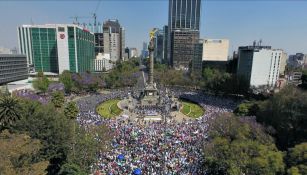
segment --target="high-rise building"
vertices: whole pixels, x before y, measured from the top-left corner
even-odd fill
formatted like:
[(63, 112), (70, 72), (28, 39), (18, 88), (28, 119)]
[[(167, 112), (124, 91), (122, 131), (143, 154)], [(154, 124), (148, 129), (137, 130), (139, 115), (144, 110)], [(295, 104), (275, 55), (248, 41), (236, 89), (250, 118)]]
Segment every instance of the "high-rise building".
[(177, 30), (179, 31), (174, 31), (170, 34), (172, 34), (172, 39), (171, 56), (172, 54), (171, 61), (171, 66), (172, 66), (176, 69), (188, 70), (189, 66), (193, 59), (194, 53), (194, 45), (198, 43), (199, 37), (199, 32), (197, 31), (183, 31)]
[(41, 71), (45, 72), (49, 72), (58, 74), (63, 72), (65, 70), (69, 70), (73, 72), (80, 72), (91, 71), (93, 66), (93, 61), (95, 58), (94, 46), (95, 44), (94, 38), (94, 34), (76, 25), (70, 24), (48, 24), (44, 25), (24, 25), (18, 28), (18, 38), (20, 53), (27, 55), (27, 61), (28, 67), (33, 67), (35, 70), (35, 72)]
[(121, 35), (120, 33), (121, 41), (120, 47), (121, 53), (121, 58), (122, 60), (126, 60), (127, 58), (126, 59), (124, 52), (125, 54), (125, 30), (122, 26), (121, 29)]
[(15, 81), (27, 79), (28, 78), (28, 74), (27, 63), (26, 55), (14, 54), (0, 54), (0, 85)]
[(148, 57), (149, 57), (148, 46), (147, 42), (143, 42), (142, 47), (141, 55), (142, 59), (144, 59)]
[(168, 26), (171, 31), (179, 29), (179, 30), (184, 29), (195, 30), (199, 30), (200, 22), (200, 20), (201, 0), (169, 0), (169, 24)]
[(203, 43), (203, 61), (228, 61), (229, 42), (229, 40), (225, 39), (205, 39)]
[[(172, 66), (176, 68), (182, 69), (186, 69), (189, 67), (189, 63), (193, 60), (193, 52), (194, 44), (197, 44), (199, 37), (200, 16), (201, 4), (201, 0), (169, 0), (169, 7), (168, 30), (168, 44), (167, 48), (168, 52), (168, 63)], [(182, 43), (187, 41), (187, 43), (185, 44)]]
[(242, 76), (246, 78), (250, 84), (251, 87), (259, 88), (260, 87), (266, 87), (270, 88), (275, 87), (277, 80), (279, 79), (280, 65), (281, 58), (283, 54), (282, 50), (271, 49), (271, 46), (259, 46), (253, 45), (255, 46), (249, 46), (239, 47), (238, 54), (238, 61), (237, 74)]
[(166, 24), (163, 28), (163, 63), (167, 63), (167, 57), (168, 53), (167, 49), (168, 39), (168, 27)]
[(202, 73), (202, 66), (203, 44), (204, 41), (200, 39), (197, 44), (194, 45), (194, 53), (192, 63), (192, 72), (197, 75), (201, 75)]
[(154, 58), (156, 62), (158, 62), (162, 63), (163, 59), (163, 36), (164, 38), (163, 33), (164, 35), (163, 30), (159, 29), (157, 30), (156, 30), (155, 34), (155, 38), (154, 42), (155, 40), (154, 51)]
[(103, 29), (104, 49), (104, 53), (109, 54), (110, 54), (111, 60), (113, 62), (120, 61), (118, 60), (122, 59), (123, 48), (125, 48), (125, 43), (124, 45), (125, 39), (124, 40), (125, 36), (124, 30), (120, 25), (118, 21), (119, 20), (110, 20), (110, 19), (103, 23)]

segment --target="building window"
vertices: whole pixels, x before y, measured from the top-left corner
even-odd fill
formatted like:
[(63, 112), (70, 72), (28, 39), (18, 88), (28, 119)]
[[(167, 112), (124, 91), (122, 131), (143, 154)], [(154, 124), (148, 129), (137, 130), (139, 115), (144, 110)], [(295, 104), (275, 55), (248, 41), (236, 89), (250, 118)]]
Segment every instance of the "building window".
[(65, 32), (65, 28), (63, 27), (58, 27), (58, 31), (61, 32)]

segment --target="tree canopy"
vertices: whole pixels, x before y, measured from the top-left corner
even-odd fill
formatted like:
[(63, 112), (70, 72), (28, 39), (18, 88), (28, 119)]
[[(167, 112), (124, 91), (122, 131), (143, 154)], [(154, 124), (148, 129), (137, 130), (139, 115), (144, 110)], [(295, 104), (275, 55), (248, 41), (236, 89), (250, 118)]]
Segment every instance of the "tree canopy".
[(210, 122), (209, 137), (208, 143), (205, 143), (204, 150), (204, 165), (208, 174), (235, 175), (242, 174), (265, 175), (274, 175), (279, 173), (283, 173), (284, 169), (283, 156), (282, 152), (278, 151), (274, 144), (273, 139), (264, 132), (263, 128), (254, 121), (244, 120), (240, 120), (239, 118), (229, 115), (222, 115)]
[(64, 104), (65, 100), (64, 94), (62, 92), (58, 91), (57, 91), (53, 93), (52, 96), (51, 101), (56, 108), (62, 108)]
[(13, 134), (8, 131), (9, 130), (5, 130), (0, 133), (0, 174), (11, 175), (21, 174), (42, 175), (47, 174), (46, 169), (49, 163), (49, 162), (45, 160), (37, 161), (33, 161), (34, 156), (38, 153), (42, 146), (39, 140), (33, 139), (29, 136), (25, 134)]
[(63, 83), (65, 88), (65, 92), (68, 93), (70, 93), (74, 85), (74, 84), (71, 73), (67, 70), (66, 70), (64, 71), (63, 71), (59, 78), (59, 81)]
[(296, 144), (294, 148), (290, 148), (288, 152), (287, 159), (287, 163), (289, 168), (287, 172), (288, 172), (289, 175), (302, 175), (307, 174), (307, 142), (302, 143), (297, 145)]
[(275, 130), (274, 136), (276, 137), (277, 141), (277, 146), (283, 150), (287, 150), (286, 149), (302, 142), (307, 142), (307, 99), (307, 93), (300, 90), (294, 87), (290, 86), (285, 88), (278, 93), (274, 94), (269, 100), (267, 100), (260, 104), (260, 111), (257, 115), (257, 121), (266, 125), (267, 126), (272, 126)]
[(39, 72), (36, 79), (33, 81), (33, 85), (34, 89), (38, 90), (43, 93), (46, 93), (48, 89), (48, 87), (50, 83), (49, 79), (45, 76), (43, 72)]

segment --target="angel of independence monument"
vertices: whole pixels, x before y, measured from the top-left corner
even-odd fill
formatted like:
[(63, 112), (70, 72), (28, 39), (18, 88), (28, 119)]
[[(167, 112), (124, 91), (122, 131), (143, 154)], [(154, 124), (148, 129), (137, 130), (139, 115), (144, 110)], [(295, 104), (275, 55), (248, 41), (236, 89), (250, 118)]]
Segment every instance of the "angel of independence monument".
[(154, 57), (153, 59), (154, 51), (154, 36), (155, 30), (152, 30), (150, 33), (150, 41), (148, 46), (149, 54), (149, 65), (148, 80), (146, 84), (144, 89), (143, 96), (140, 101), (142, 106), (145, 106), (158, 105), (160, 101), (158, 93), (158, 89), (157, 89), (156, 85), (153, 80), (154, 68)]
[(138, 118), (146, 120), (161, 120), (164, 118), (166, 121), (166, 116), (170, 116), (172, 110), (178, 111), (180, 107), (179, 101), (172, 96), (169, 92), (167, 88), (163, 91), (162, 89), (159, 90), (154, 82), (154, 48), (155, 38), (154, 36), (157, 29), (153, 29), (150, 33), (150, 40), (148, 48), (149, 52), (149, 58), (148, 77), (147, 82), (144, 73), (142, 70), (142, 75), (143, 75), (141, 83), (141, 87), (136, 86), (136, 88), (133, 93), (129, 93), (128, 98), (122, 101), (119, 106), (124, 110), (128, 110), (130, 114), (134, 114)]

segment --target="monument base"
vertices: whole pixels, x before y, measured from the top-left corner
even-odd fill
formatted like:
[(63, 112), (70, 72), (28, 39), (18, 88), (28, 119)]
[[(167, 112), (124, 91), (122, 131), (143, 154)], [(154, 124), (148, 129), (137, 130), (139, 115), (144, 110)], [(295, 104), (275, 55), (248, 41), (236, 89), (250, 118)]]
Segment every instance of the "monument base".
[(152, 85), (147, 85), (144, 90), (144, 97), (142, 97), (141, 101), (141, 105), (144, 106), (158, 105), (159, 103), (159, 97), (157, 87), (156, 89), (155, 85), (151, 84)]

